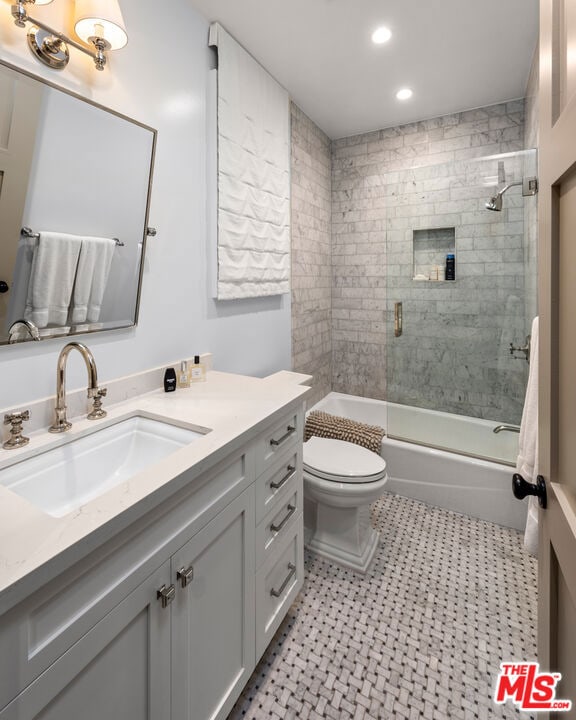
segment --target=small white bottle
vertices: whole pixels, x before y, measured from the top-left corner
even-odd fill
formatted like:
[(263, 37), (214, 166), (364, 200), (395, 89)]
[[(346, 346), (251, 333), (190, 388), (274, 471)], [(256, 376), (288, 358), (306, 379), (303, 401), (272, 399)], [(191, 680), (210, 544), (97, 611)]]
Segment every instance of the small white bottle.
[(191, 374), (186, 360), (182, 360), (180, 366), (180, 368), (177, 374), (177, 386), (180, 388), (190, 388), (191, 377), (190, 376)]
[(204, 364), (200, 363), (200, 356), (195, 354), (194, 359), (194, 363), (191, 368), (190, 373), (190, 383), (202, 382), (206, 380), (206, 376)]

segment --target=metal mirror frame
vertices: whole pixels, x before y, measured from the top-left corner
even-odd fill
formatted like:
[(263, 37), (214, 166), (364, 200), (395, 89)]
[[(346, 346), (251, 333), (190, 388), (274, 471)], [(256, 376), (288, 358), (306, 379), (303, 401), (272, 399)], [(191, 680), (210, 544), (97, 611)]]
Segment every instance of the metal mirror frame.
[(52, 89), (66, 94), (78, 100), (151, 132), (152, 140), (144, 222), (143, 227), (142, 250), (141, 254), (133, 322), (127, 323), (123, 321), (114, 324), (115, 321), (108, 321), (113, 325), (105, 328), (73, 330), (73, 325), (68, 333), (58, 332), (58, 328), (54, 328), (55, 332), (38, 337), (33, 337), (29, 334), (25, 337), (20, 337), (15, 341), (10, 341), (8, 334), (4, 336), (0, 335), (0, 347), (15, 344), (20, 345), (24, 342), (30, 342), (36, 340), (49, 340), (66, 338), (72, 336), (106, 332), (136, 327), (138, 323), (147, 243), (147, 238), (155, 236), (157, 232), (155, 228), (149, 226), (149, 219), (158, 131), (154, 128), (122, 113), (55, 83), (0, 58), (0, 69), (5, 68), (31, 80), (39, 82)]

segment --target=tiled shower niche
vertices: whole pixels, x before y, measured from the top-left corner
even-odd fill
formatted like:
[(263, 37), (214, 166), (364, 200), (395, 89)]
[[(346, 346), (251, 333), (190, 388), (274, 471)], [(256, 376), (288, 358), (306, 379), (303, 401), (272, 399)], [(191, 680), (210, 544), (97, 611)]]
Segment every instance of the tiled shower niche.
[(413, 230), (413, 279), (418, 280), (440, 281), (445, 279), (444, 275), (446, 263), (446, 257), (448, 253), (455, 253), (455, 227)]

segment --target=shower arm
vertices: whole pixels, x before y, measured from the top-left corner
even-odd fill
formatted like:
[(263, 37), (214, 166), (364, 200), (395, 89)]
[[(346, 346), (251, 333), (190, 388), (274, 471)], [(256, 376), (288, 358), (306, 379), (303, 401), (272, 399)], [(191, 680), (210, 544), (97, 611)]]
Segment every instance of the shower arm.
[(535, 195), (538, 191), (538, 181), (536, 176), (523, 177), (522, 180), (517, 181), (506, 184), (503, 188), (497, 191), (497, 196), (501, 196), (512, 187), (517, 186), (522, 186), (522, 195), (525, 197)]
[(518, 181), (507, 184), (500, 190), (497, 193), (502, 195), (506, 192), (512, 187), (516, 186), (520, 186), (524, 184), (522, 180)]

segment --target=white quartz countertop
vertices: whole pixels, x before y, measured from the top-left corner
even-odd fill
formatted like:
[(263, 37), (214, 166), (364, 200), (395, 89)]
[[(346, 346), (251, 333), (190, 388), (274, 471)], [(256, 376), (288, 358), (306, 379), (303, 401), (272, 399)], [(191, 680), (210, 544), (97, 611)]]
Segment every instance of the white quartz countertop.
[(158, 390), (105, 408), (109, 415), (101, 422), (72, 417), (73, 427), (62, 437), (42, 431), (31, 434), (31, 444), (20, 450), (0, 450), (0, 474), (3, 467), (96, 429), (97, 423), (107, 423), (123, 416), (140, 413), (189, 427), (205, 428), (211, 431), (65, 516), (57, 518), (46, 514), (27, 501), (0, 485), (0, 614), (92, 551), (105, 541), (131, 524), (254, 437), (268, 424), (301, 401), (310, 388), (303, 386), (311, 377), (295, 373), (281, 372), (263, 379), (210, 371), (206, 381), (169, 394)]

